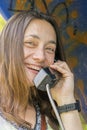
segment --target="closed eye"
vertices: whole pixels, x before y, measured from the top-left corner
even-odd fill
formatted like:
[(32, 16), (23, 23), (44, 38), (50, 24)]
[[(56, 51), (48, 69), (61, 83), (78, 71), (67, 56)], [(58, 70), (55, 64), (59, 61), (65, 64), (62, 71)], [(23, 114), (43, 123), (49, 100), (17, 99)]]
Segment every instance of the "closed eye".
[(51, 53), (55, 53), (55, 48), (51, 48), (49, 47), (45, 49), (48, 51), (46, 52)]
[(35, 47), (37, 45), (33, 42), (24, 42), (25, 46), (30, 47)]

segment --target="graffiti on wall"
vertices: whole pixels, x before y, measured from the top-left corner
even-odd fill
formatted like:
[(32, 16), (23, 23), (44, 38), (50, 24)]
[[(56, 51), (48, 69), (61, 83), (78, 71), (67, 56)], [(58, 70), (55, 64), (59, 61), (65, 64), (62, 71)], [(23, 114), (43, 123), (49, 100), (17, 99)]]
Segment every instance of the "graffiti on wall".
[[(62, 41), (65, 49), (67, 60), (67, 61), (71, 68), (74, 73), (75, 77), (75, 87), (76, 97), (80, 99), (82, 107), (82, 114), (84, 118), (86, 121), (87, 122), (87, 83), (87, 56), (87, 21), (86, 23), (87, 17), (87, 1), (77, 0), (46, 0), (46, 3), (50, 14), (54, 16), (59, 25), (60, 30), (61, 34)], [(31, 0), (11, 0), (5, 1), (7, 0), (1, 0), (0, 5), (0, 12), (4, 17), (6, 20), (10, 18), (16, 11), (25, 10), (29, 10), (31, 6), (30, 4)], [(45, 5), (42, 1), (43, 0), (35, 0), (35, 6), (41, 11), (47, 13), (47, 9)]]

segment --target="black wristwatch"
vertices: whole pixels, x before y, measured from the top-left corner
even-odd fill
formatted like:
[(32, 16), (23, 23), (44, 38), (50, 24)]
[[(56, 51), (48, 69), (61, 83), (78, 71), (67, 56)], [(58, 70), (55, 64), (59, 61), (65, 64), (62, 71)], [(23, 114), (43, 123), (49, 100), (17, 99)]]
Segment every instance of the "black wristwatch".
[(79, 100), (76, 100), (76, 103), (67, 104), (66, 106), (66, 104), (62, 106), (58, 106), (57, 108), (59, 113), (60, 114), (64, 112), (73, 111), (74, 110), (78, 110), (79, 113), (81, 110), (80, 104)]

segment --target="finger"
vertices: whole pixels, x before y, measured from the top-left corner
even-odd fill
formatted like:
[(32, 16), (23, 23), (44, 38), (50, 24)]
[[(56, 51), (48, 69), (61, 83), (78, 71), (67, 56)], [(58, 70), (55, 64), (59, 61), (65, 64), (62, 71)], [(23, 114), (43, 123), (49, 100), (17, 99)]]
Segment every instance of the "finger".
[(50, 67), (55, 70), (61, 73), (63, 78), (72, 76), (72, 75), (71, 71), (64, 68), (58, 65), (53, 66), (51, 65)]
[(62, 61), (58, 61), (54, 63), (54, 64), (63, 68), (69, 71), (71, 71), (69, 67), (66, 62)]

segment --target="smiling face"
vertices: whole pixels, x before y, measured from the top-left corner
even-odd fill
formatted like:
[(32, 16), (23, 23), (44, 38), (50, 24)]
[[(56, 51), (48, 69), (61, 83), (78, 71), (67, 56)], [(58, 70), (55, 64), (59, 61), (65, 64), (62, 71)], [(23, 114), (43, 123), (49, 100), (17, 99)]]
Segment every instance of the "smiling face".
[(25, 32), (24, 39), (24, 58), (25, 70), (31, 86), (34, 85), (33, 82), (33, 80), (36, 75), (41, 68), (49, 66), (49, 65), (54, 63), (55, 54), (56, 46), (56, 34), (54, 30), (54, 29), (51, 24), (44, 20), (34, 19), (36, 20), (32, 20), (28, 26)]

